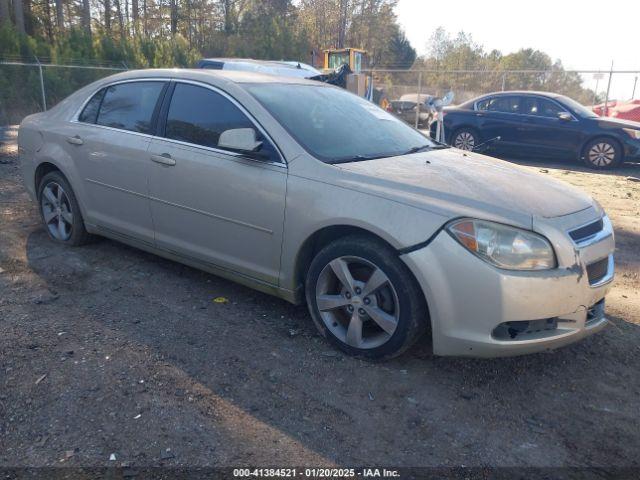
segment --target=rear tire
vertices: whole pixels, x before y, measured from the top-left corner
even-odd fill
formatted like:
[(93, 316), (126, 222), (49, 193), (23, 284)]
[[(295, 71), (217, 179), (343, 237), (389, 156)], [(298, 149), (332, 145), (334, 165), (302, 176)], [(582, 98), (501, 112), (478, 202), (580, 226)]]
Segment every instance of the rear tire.
[(90, 241), (91, 236), (86, 230), (78, 202), (74, 193), (69, 183), (62, 173), (54, 170), (43, 177), (38, 187), (38, 200), (41, 216), (46, 230), (50, 238), (60, 243), (73, 246), (82, 245)]
[(480, 140), (479, 136), (476, 131), (470, 128), (461, 128), (456, 130), (451, 137), (451, 146), (463, 150), (467, 151), (471, 151), (480, 144)]
[(589, 168), (600, 170), (613, 168), (619, 165), (622, 161), (622, 149), (618, 142), (609, 138), (604, 137), (594, 139), (586, 144), (582, 152), (582, 160)]
[(391, 358), (404, 352), (416, 341), (427, 328), (429, 322), (427, 306), (422, 293), (408, 268), (398, 257), (397, 253), (383, 242), (366, 236), (355, 235), (338, 239), (322, 249), (312, 261), (305, 281), (305, 294), (310, 313), (319, 332), (336, 347), (350, 355), (365, 357), (373, 359)]

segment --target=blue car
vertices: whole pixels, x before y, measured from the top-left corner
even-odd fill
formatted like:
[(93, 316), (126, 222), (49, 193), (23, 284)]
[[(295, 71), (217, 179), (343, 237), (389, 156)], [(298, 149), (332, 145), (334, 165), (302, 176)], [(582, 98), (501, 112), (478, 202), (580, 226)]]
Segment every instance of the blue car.
[[(640, 123), (598, 116), (587, 108), (568, 97), (547, 92), (511, 91), (487, 94), (454, 107), (445, 108), (444, 116), (445, 136), (446, 143), (463, 150), (474, 150), (484, 144), (488, 151), (509, 155), (522, 155), (568, 159), (573, 158), (581, 160), (588, 166), (595, 169), (613, 168), (624, 161), (640, 161)], [(432, 137), (435, 132), (435, 122), (431, 127)]]

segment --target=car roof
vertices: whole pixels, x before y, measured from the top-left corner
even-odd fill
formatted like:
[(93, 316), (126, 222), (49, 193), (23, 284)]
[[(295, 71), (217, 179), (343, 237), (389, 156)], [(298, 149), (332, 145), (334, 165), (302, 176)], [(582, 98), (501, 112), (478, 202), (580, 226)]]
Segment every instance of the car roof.
[(489, 96), (499, 96), (522, 95), (533, 95), (544, 96), (552, 98), (556, 98), (562, 96), (556, 93), (543, 91), (519, 90), (512, 90), (510, 91), (506, 91), (494, 92), (485, 94), (476, 98), (483, 98)]
[(283, 64), (284, 62), (273, 60), (263, 60), (248, 58), (226, 57), (213, 57), (211, 58), (201, 58), (200, 62), (206, 61), (215, 62), (240, 62), (260, 64), (266, 65), (276, 63)]
[(194, 80), (215, 83), (232, 83), (236, 84), (261, 83), (300, 84), (318, 86), (329, 86), (321, 82), (294, 77), (266, 74), (247, 71), (227, 70), (193, 69), (187, 69), (175, 68), (173, 69), (153, 69), (131, 70), (108, 77), (110, 82), (122, 80), (129, 80), (149, 78), (178, 78), (188, 80)]
[(419, 102), (417, 101), (423, 102), (427, 100), (429, 100), (433, 97), (431, 95), (422, 93), (422, 94), (413, 93), (409, 93), (401, 96), (399, 99), (400, 101)]
[(481, 95), (466, 101), (458, 105), (456, 108), (463, 109), (468, 109), (473, 106), (476, 102), (489, 97), (496, 97), (518, 95), (526, 95), (524, 96), (532, 95), (541, 96), (556, 99), (560, 98), (562, 95), (556, 93), (550, 92), (541, 91), (523, 90), (511, 90), (509, 91), (504, 91), (492, 92)]

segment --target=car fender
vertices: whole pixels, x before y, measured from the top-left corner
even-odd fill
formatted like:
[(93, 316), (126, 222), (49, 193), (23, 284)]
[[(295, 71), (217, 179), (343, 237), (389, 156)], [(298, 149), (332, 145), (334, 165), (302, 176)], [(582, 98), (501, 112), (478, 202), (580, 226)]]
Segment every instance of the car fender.
[(305, 167), (311, 170), (317, 168), (331, 169), (336, 167), (322, 164), (318, 161), (306, 157), (305, 161), (294, 161), (289, 167), (298, 166), (296, 173), (289, 172), (281, 266), (280, 284), (282, 288), (293, 290), (297, 287), (297, 258), (305, 243), (317, 232), (328, 227), (349, 227), (356, 230), (367, 232), (381, 239), (397, 250), (405, 249), (426, 241), (447, 221), (447, 217), (390, 199), (382, 196), (316, 180), (322, 176), (311, 175), (307, 170), (306, 175), (297, 175)]

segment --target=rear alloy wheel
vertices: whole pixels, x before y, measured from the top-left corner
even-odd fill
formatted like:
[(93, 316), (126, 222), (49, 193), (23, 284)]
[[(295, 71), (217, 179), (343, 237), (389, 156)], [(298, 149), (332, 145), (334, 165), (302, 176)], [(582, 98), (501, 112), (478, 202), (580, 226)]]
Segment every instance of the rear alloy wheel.
[(350, 354), (375, 358), (390, 357), (400, 354), (416, 340), (428, 322), (428, 316), (423, 298), (407, 267), (398, 259), (397, 253), (381, 242), (365, 237), (355, 236), (341, 239), (329, 245), (320, 251), (311, 264), (306, 283), (306, 296), (311, 314), (320, 332), (339, 348)]
[(51, 236), (55, 239), (61, 241), (67, 241), (71, 237), (73, 226), (73, 215), (68, 197), (62, 186), (52, 180), (44, 186), (41, 197), (41, 206), (44, 222)]
[(615, 141), (605, 138), (592, 140), (585, 148), (583, 159), (587, 166), (596, 169), (605, 169), (615, 167), (621, 160), (621, 152), (619, 146)]
[(91, 238), (85, 228), (79, 206), (74, 193), (65, 177), (59, 172), (55, 171), (45, 175), (39, 185), (38, 194), (41, 215), (48, 234), (53, 239), (59, 242), (76, 246), (86, 243)]
[(454, 147), (462, 150), (471, 151), (478, 145), (478, 139), (476, 135), (473, 131), (467, 129), (463, 129), (455, 132), (452, 143)]

